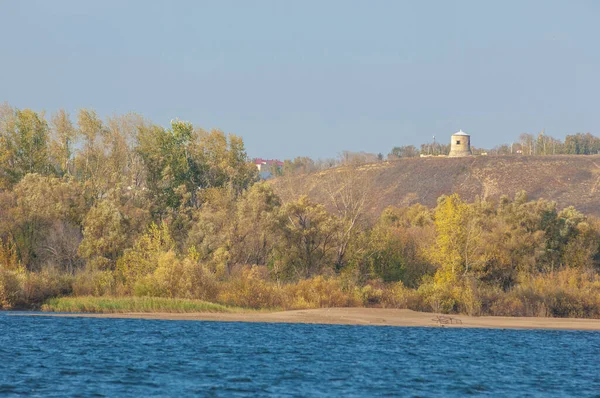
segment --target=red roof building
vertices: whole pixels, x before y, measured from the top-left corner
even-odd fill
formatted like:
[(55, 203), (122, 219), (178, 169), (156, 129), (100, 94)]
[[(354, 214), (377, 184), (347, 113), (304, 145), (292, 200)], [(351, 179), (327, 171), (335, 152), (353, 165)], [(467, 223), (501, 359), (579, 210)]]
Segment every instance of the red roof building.
[(260, 172), (268, 171), (272, 171), (273, 167), (277, 167), (278, 168), (283, 166), (284, 164), (282, 161), (274, 159), (268, 159), (257, 158), (253, 159), (254, 164), (255, 164)]

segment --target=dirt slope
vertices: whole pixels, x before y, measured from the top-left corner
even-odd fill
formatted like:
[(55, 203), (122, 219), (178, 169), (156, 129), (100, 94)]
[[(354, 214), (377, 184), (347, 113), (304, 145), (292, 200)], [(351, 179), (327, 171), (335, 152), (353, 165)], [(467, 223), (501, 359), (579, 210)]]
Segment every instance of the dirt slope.
[[(391, 205), (402, 206), (420, 203), (430, 206), (435, 206), (437, 198), (443, 194), (451, 194), (455, 192), (468, 201), (472, 201), (478, 196), (482, 198), (497, 198), (503, 194), (511, 196), (522, 189), (528, 193), (529, 200), (541, 198), (556, 201), (559, 209), (572, 205), (584, 213), (600, 216), (600, 155), (588, 156), (577, 156), (484, 156), (465, 158), (417, 158), (367, 165), (360, 168), (359, 177), (365, 179), (370, 191), (369, 212), (373, 215), (377, 215), (386, 207)], [(273, 180), (274, 189), (285, 198), (305, 193), (315, 200), (324, 203), (328, 202), (323, 183), (335, 173), (340, 173), (336, 168), (319, 173), (297, 177), (292, 180), (283, 178)]]

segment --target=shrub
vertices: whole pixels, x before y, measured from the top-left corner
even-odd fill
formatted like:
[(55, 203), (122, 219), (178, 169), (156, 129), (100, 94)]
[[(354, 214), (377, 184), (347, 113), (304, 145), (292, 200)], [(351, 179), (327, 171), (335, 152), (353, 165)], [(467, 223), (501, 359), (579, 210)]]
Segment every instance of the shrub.
[(186, 259), (184, 264), (189, 280), (189, 293), (192, 298), (210, 301), (216, 301), (220, 291), (220, 285), (217, 280), (217, 274), (209, 269), (207, 265), (203, 263), (199, 263), (191, 259)]
[(423, 282), (418, 289), (419, 294), (422, 296), (427, 310), (440, 313), (456, 313), (458, 310), (459, 294), (456, 288), (458, 284), (455, 278), (447, 279), (439, 278), (439, 271), (434, 278), (424, 278)]
[(123, 255), (117, 262), (117, 267), (116, 272), (122, 284), (122, 291), (129, 293), (133, 293), (137, 295), (146, 295), (146, 291), (152, 291), (152, 275), (158, 267), (161, 258), (166, 255), (174, 257), (170, 252), (174, 251), (174, 243), (169, 233), (167, 225), (163, 223), (160, 227), (154, 224), (151, 225), (146, 234), (142, 235), (136, 242), (133, 248), (125, 250)]
[(222, 283), (222, 288), (218, 295), (218, 301), (230, 305), (251, 308), (286, 308), (286, 297), (285, 292), (274, 283), (266, 281), (260, 277), (258, 267), (244, 267), (236, 277), (234, 274), (230, 280)]
[(371, 284), (367, 284), (358, 291), (361, 300), (361, 304), (365, 306), (377, 306), (381, 304), (383, 296), (383, 289), (379, 287), (375, 286)]
[(173, 251), (168, 251), (157, 256), (157, 263), (156, 268), (151, 274), (145, 275), (138, 279), (134, 286), (134, 292), (136, 296), (170, 297), (168, 298), (179, 297), (185, 297), (189, 296), (189, 282), (187, 270), (185, 269), (184, 262), (178, 259)]
[(24, 304), (23, 289), (23, 283), (25, 275), (25, 271), (23, 267), (16, 270), (10, 270), (0, 267), (0, 308), (5, 310), (14, 308)]
[(524, 304), (519, 298), (512, 295), (504, 294), (500, 295), (491, 302), (486, 312), (490, 315), (497, 316), (525, 316), (526, 312)]
[(339, 307), (360, 306), (362, 303), (361, 297), (356, 297), (351, 290), (344, 290), (340, 278), (326, 278), (322, 276), (318, 276), (308, 279), (302, 280), (295, 284), (286, 285), (286, 290), (292, 298), (291, 308), (314, 308)]
[(462, 284), (458, 287), (459, 303), (459, 312), (465, 313), (471, 316), (477, 316), (481, 315), (482, 302), (481, 301), (479, 291), (476, 280), (472, 279), (463, 279)]
[(113, 294), (115, 289), (115, 280), (113, 272), (105, 270), (87, 270), (81, 271), (75, 274), (72, 286), (73, 293), (78, 296), (101, 296)]
[(596, 318), (600, 317), (600, 279), (595, 275), (575, 269), (565, 269), (551, 274), (540, 274), (523, 280), (518, 287), (509, 292), (511, 296), (519, 298), (525, 306), (525, 315), (530, 316), (575, 317), (591, 317)]
[(72, 287), (73, 277), (68, 274), (62, 273), (53, 268), (46, 268), (39, 272), (27, 272), (24, 277), (22, 287), (24, 305), (38, 307), (49, 298), (68, 295), (72, 293)]
[(419, 292), (415, 289), (406, 288), (402, 282), (398, 282), (388, 286), (389, 287), (383, 290), (382, 301), (382, 306), (386, 308), (395, 308), (410, 309), (419, 311), (423, 310), (425, 305)]

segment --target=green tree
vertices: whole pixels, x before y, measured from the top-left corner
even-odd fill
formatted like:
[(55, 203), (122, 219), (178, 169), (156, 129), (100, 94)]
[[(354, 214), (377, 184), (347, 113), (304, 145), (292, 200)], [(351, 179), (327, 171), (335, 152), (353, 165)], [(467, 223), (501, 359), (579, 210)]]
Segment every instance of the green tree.
[(359, 242), (359, 248), (362, 252), (357, 261), (361, 270), (362, 276), (368, 279), (380, 278), (387, 282), (394, 281), (402, 281), (404, 286), (417, 287), (423, 276), (434, 273), (435, 269), (428, 263), (423, 249), (429, 245), (431, 240), (432, 218), (431, 211), (422, 205), (415, 205), (408, 208), (401, 208), (389, 207), (384, 210), (373, 228), (366, 230), (365, 238)]
[(195, 136), (192, 124), (180, 121), (173, 121), (169, 131), (157, 126), (140, 127), (138, 137), (138, 145), (137, 150), (146, 167), (148, 187), (156, 199), (155, 211), (160, 215), (164, 215), (168, 209), (176, 210), (183, 206), (198, 206), (197, 195), (205, 168), (201, 160), (192, 153), (190, 146)]
[(20, 110), (16, 109), (12, 117), (8, 115), (0, 133), (0, 157), (2, 173), (5, 177), (4, 185), (9, 186), (18, 182), (28, 173), (37, 173), (47, 175), (52, 171), (49, 160), (48, 147), (48, 126), (43, 117), (30, 109)]

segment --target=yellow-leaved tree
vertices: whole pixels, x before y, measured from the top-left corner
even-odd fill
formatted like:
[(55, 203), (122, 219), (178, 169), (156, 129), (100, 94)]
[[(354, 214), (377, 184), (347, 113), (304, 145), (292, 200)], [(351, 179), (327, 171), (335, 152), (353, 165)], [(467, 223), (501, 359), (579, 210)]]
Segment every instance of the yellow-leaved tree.
[(429, 286), (423, 286), (424, 290), (432, 289), (428, 294), (430, 304), (434, 310), (445, 312), (457, 311), (459, 306), (471, 313), (476, 314), (479, 310), (480, 305), (478, 299), (474, 294), (473, 286), (476, 282), (473, 273), (476, 268), (484, 263), (482, 248), (482, 228), (475, 209), (475, 205), (470, 205), (461, 200), (458, 194), (440, 197), (435, 212), (435, 220), (436, 238), (434, 246), (430, 249), (429, 256), (433, 263), (437, 264), (439, 268)]
[(123, 256), (118, 260), (116, 272), (122, 283), (125, 291), (128, 293), (136, 293), (140, 295), (153, 295), (149, 292), (145, 292), (143, 286), (143, 279), (153, 274), (160, 264), (166, 265), (167, 264), (162, 257), (167, 256), (171, 260), (175, 259), (174, 251), (175, 244), (170, 235), (168, 227), (164, 222), (159, 226), (152, 224), (147, 233), (143, 235), (137, 240), (132, 248), (125, 250)]

